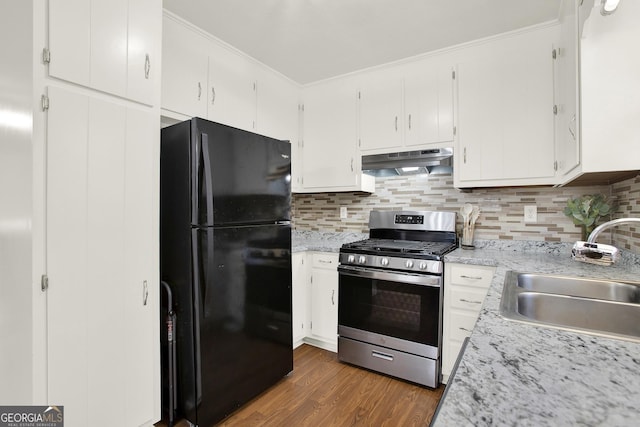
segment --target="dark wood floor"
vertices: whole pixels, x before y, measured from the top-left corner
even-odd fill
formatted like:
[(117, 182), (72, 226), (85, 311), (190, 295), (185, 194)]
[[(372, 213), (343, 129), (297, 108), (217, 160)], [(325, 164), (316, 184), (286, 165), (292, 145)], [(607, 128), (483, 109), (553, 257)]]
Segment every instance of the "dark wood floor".
[[(428, 426), (445, 386), (433, 390), (385, 376), (339, 362), (336, 354), (305, 344), (294, 350), (294, 372), (259, 396), (239, 409), (218, 426), (355, 426), (359, 425), (376, 426)], [(176, 427), (187, 427), (188, 423), (181, 421)]]

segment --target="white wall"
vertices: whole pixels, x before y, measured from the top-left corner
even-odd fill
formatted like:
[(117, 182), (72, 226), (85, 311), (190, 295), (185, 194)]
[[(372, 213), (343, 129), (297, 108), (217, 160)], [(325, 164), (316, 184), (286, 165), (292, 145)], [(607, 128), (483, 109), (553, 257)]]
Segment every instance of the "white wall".
[(0, 385), (0, 404), (32, 404), (32, 372), (32, 228), (32, 109), (31, 105), (32, 81), (31, 69), (32, 59), (32, 1), (13, 1), (0, 3), (0, 114)]
[(640, 168), (640, 51), (637, 44), (640, 39), (640, 1), (623, 1), (614, 14), (606, 16), (600, 15), (600, 2), (596, 1), (584, 28), (581, 41), (581, 73), (583, 170), (596, 171), (623, 170), (636, 170)]

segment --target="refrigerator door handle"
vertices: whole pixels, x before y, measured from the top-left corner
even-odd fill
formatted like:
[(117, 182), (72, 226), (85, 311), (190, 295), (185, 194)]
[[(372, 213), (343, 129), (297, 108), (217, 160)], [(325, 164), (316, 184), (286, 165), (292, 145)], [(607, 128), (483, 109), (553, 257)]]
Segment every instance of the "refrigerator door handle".
[(200, 336), (200, 322), (201, 316), (204, 312), (204, 307), (201, 308), (200, 299), (204, 301), (204, 297), (201, 295), (203, 290), (202, 285), (203, 282), (200, 271), (200, 263), (201, 253), (198, 232), (200, 231), (195, 228), (192, 232), (193, 269), (194, 279), (194, 302), (193, 306), (195, 311), (193, 316), (194, 324), (194, 344), (195, 384), (196, 403), (199, 407), (202, 401), (202, 370)]
[(208, 137), (207, 133), (202, 133), (201, 137), (202, 145), (202, 152), (204, 167), (204, 176), (205, 180), (204, 184), (206, 193), (206, 206), (207, 212), (206, 225), (213, 225), (214, 219), (214, 211), (213, 206), (214, 202), (213, 197), (213, 183), (210, 156)]

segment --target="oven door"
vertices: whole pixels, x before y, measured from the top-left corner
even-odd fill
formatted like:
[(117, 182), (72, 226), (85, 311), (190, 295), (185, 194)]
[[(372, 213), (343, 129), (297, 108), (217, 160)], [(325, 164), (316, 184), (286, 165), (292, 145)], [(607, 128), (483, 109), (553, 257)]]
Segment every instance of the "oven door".
[(439, 360), (441, 336), (441, 326), (442, 276), (395, 272), (361, 267), (340, 265), (338, 269), (339, 275), (338, 333), (341, 336)]

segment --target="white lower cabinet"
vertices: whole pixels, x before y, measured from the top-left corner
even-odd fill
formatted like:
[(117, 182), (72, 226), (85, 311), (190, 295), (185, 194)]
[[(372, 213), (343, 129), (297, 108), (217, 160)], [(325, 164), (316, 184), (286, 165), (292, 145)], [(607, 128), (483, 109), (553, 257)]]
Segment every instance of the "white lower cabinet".
[(305, 252), (292, 254), (292, 311), (293, 347), (295, 348), (302, 344), (309, 328), (309, 322), (308, 318), (309, 308), (308, 287), (309, 279), (307, 257)]
[[(115, 418), (123, 425), (153, 425), (159, 392), (158, 271), (157, 248), (158, 206), (157, 188), (159, 123), (152, 110), (130, 107), (59, 88), (50, 87), (47, 132), (47, 246), (49, 287), (47, 291), (48, 356), (48, 400), (67, 407), (65, 421), (68, 426), (110, 425)], [(108, 402), (110, 417), (104, 418), (104, 402)]]
[(490, 286), (495, 272), (495, 267), (449, 263), (445, 263), (443, 315), (443, 331), (442, 368), (443, 382), (446, 383), (456, 360), (465, 338), (470, 336), (476, 322), (485, 297)]
[(338, 296), (338, 274), (337, 269), (339, 253), (314, 253), (310, 256), (312, 260), (310, 282), (311, 286), (310, 299), (310, 332), (309, 337), (311, 343), (332, 351), (337, 351)]

